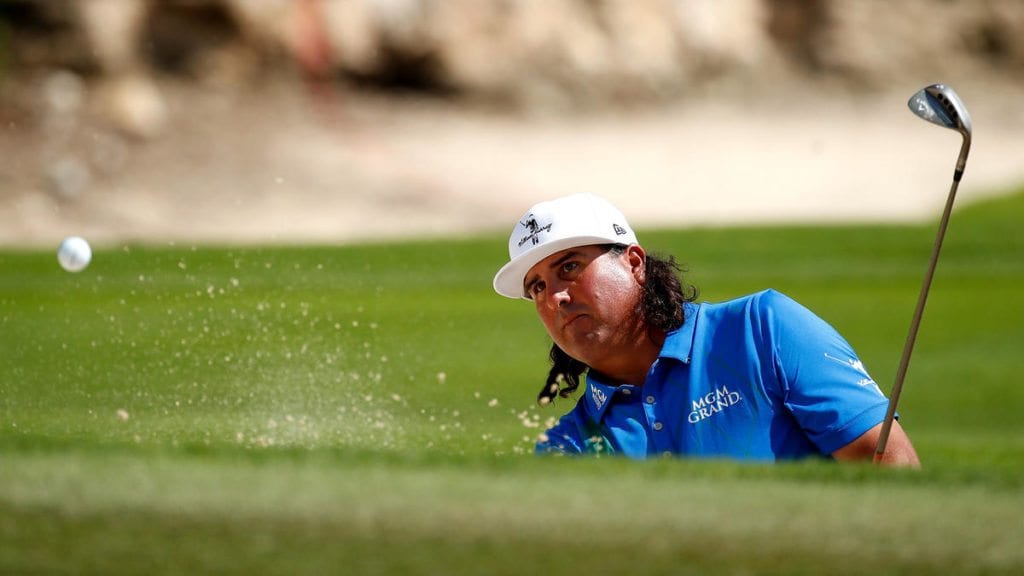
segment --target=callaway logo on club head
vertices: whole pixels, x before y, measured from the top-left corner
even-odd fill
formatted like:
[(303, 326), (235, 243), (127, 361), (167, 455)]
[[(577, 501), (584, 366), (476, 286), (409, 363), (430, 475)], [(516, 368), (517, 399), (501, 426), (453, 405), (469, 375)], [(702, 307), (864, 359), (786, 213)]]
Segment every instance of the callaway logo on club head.
[(545, 226), (540, 226), (533, 214), (530, 214), (525, 222), (520, 222), (520, 225), (526, 228), (528, 232), (527, 235), (520, 239), (518, 246), (521, 247), (528, 241), (532, 241), (533, 246), (539, 244), (539, 234), (544, 231), (550, 232), (552, 226), (551, 222)]

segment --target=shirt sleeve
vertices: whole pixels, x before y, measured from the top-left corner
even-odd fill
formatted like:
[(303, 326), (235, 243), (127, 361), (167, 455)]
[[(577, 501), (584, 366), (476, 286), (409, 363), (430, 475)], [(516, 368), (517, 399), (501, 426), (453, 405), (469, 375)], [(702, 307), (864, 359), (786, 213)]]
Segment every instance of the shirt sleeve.
[(771, 354), (780, 394), (786, 407), (809, 438), (823, 454), (830, 454), (853, 441), (883, 420), (888, 407), (888, 401), (849, 344), (834, 328), (803, 306), (783, 294), (767, 290), (758, 301), (757, 309), (763, 333), (772, 347)]
[(584, 452), (585, 443), (579, 418), (587, 418), (582, 413), (583, 407), (578, 404), (573, 410), (562, 417), (556, 425), (546, 431), (537, 442), (535, 448), (535, 454), (579, 454)]

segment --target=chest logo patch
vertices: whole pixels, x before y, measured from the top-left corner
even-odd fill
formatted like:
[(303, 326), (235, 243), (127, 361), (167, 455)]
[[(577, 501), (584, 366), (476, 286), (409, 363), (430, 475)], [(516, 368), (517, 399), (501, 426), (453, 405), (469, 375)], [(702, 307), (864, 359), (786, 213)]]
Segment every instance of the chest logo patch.
[(723, 385), (696, 400), (692, 400), (692, 410), (687, 417), (690, 424), (696, 424), (714, 415), (740, 403), (743, 399), (739, 393), (734, 391), (730, 391), (725, 385)]

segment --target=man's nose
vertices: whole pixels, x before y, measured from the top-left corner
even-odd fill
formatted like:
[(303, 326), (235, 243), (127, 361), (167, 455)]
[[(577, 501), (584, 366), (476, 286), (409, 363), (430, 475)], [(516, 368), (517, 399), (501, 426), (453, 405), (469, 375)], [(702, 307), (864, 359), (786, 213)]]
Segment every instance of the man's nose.
[(549, 291), (549, 303), (552, 308), (556, 309), (571, 303), (571, 296), (569, 292), (569, 285), (566, 283), (561, 283), (551, 287), (553, 288)]

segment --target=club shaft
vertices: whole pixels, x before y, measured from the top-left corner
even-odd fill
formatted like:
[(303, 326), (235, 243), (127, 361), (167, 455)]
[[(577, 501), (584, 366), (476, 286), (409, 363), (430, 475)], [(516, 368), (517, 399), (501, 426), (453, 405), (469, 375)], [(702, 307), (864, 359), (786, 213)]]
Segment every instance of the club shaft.
[(951, 187), (940, 223), (928, 266), (913, 317), (898, 369), (895, 382), (890, 394), (889, 404), (885, 418), (883, 422), (875, 452), (874, 461), (879, 462), (884, 454), (894, 419), (897, 405), (912, 353), (938, 259), (962, 172), (963, 168), (958, 166)]

